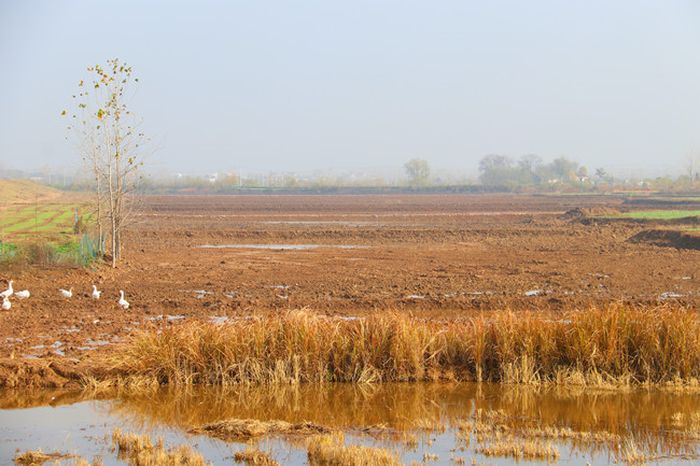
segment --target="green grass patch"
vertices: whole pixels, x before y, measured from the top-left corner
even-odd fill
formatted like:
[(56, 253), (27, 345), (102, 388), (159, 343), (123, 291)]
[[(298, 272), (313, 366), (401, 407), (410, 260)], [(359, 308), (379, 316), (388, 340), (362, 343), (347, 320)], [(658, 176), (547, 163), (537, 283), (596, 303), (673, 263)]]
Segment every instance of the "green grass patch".
[(696, 217), (700, 216), (700, 210), (651, 210), (647, 211), (639, 211), (627, 212), (612, 216), (610, 218), (623, 218), (647, 220), (675, 220), (685, 218)]
[(43, 242), (21, 243), (17, 244), (4, 242), (0, 242), (0, 265), (21, 264), (84, 267), (89, 265), (98, 258), (97, 239), (85, 234), (78, 238), (63, 242)]
[(47, 203), (36, 205), (23, 205), (5, 210), (0, 221), (0, 235), (7, 235), (14, 239), (32, 236), (35, 240), (38, 233), (45, 240), (53, 239), (57, 236), (64, 238), (73, 233), (75, 214), (76, 209), (83, 218), (84, 223), (88, 223), (92, 216), (85, 213), (89, 208), (88, 204), (66, 203)]

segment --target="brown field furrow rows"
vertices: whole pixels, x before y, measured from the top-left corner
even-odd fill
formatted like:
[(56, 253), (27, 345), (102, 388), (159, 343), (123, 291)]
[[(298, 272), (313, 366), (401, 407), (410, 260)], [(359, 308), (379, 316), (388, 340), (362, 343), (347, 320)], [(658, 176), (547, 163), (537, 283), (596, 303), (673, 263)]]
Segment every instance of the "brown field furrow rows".
[[(122, 339), (144, 327), (223, 318), (245, 318), (252, 315), (304, 307), (333, 316), (351, 318), (378, 310), (393, 310), (436, 319), (466, 319), (478, 312), (504, 308), (560, 311), (623, 302), (633, 306), (700, 305), (700, 251), (663, 247), (642, 241), (630, 242), (645, 226), (619, 223), (591, 225), (551, 217), (573, 206), (618, 206), (621, 200), (607, 197), (477, 196), (369, 196), (263, 197), (176, 196), (144, 198), (146, 213), (125, 237), (125, 261), (119, 268), (73, 269), (12, 268), (0, 271), (0, 279), (14, 278), (16, 289), (31, 289), (31, 299), (13, 302), (12, 311), (0, 313), (0, 356), (86, 358), (98, 351), (108, 351)], [(303, 217), (325, 222), (361, 217), (412, 218), (409, 225), (374, 225), (294, 223), (261, 223)], [(303, 250), (231, 249), (202, 249), (197, 246), (241, 243), (326, 245)], [(132, 306), (127, 312), (115, 308), (119, 289), (124, 289)], [(87, 296), (93, 283), (105, 292), (98, 303)], [(77, 295), (71, 300), (61, 299), (56, 289), (72, 287)], [(363, 248), (341, 250), (337, 245), (355, 245)], [(481, 212), (498, 212), (504, 215), (485, 215)], [(64, 356), (55, 356), (57, 348)]]

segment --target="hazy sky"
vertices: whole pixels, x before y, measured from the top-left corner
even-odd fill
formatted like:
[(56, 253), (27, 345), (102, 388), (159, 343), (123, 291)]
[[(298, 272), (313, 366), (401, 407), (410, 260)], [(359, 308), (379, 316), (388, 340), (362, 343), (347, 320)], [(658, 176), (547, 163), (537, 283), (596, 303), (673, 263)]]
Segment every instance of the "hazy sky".
[(19, 168), (75, 164), (78, 157), (65, 139), (65, 121), (59, 117), (88, 66), (116, 56), (133, 64), (141, 83), (131, 107), (144, 117), (146, 130), (159, 144), (151, 164), (175, 171), (204, 172), (223, 169), (268, 170), (351, 169), (365, 167), (400, 167), (408, 158), (423, 157), (435, 167), (475, 172), (478, 159), (486, 153), (537, 153), (547, 160), (563, 154), (591, 166), (619, 170), (642, 169), (677, 170), (692, 151), (700, 152), (700, 3), (696, 0), (406, 1), (361, 0), (188, 2), (0, 0), (0, 166)]

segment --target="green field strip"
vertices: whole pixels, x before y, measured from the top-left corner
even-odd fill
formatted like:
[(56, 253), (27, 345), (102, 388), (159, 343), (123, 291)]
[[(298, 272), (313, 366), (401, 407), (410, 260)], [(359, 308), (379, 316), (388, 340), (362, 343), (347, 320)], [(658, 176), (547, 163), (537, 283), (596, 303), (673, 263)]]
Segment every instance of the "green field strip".
[(20, 223), (16, 223), (12, 225), (3, 229), (7, 233), (11, 233), (20, 232), (26, 230), (32, 230), (50, 220), (56, 215), (56, 211), (46, 211), (48, 212), (43, 212), (24, 221)]
[(627, 212), (612, 216), (608, 218), (623, 218), (647, 220), (675, 220), (685, 218), (696, 217), (700, 216), (700, 210), (653, 210), (649, 211), (643, 211)]
[(14, 211), (10, 211), (10, 214), (3, 213), (2, 217), (0, 220), (0, 228), (3, 228), (14, 225), (14, 224), (24, 222), (31, 218), (32, 220), (37, 213), (46, 211), (49, 206), (42, 206), (36, 209), (35, 209), (34, 205), (30, 207), (23, 207), (19, 209)]
[[(70, 205), (62, 205), (49, 211), (44, 212), (35, 219), (33, 218), (29, 219), (25, 222), (5, 229), (6, 232), (16, 235), (39, 233), (48, 233), (71, 234), (73, 229), (73, 219), (75, 209), (84, 206)], [(83, 221), (89, 221), (93, 215), (88, 215)]]

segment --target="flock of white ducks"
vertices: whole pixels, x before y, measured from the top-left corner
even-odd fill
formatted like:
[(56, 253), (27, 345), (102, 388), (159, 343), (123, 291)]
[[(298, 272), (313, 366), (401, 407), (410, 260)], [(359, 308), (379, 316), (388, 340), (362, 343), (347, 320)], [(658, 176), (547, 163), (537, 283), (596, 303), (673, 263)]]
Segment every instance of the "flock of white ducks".
[[(2, 310), (10, 310), (12, 306), (10, 299), (13, 296), (21, 300), (29, 298), (31, 295), (28, 290), (15, 291), (13, 288), (13, 280), (8, 280), (8, 288), (4, 291), (0, 293), (0, 297), (2, 298)], [(129, 303), (125, 298), (124, 291), (120, 289), (120, 297), (117, 303), (121, 308), (125, 310), (129, 308)], [(73, 297), (73, 289), (72, 287), (67, 290), (62, 288), (58, 289), (63, 298), (69, 299)], [(98, 290), (96, 286), (92, 285), (93, 291), (92, 289), (91, 297), (96, 300), (100, 299), (102, 291)]]

